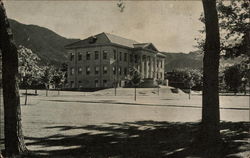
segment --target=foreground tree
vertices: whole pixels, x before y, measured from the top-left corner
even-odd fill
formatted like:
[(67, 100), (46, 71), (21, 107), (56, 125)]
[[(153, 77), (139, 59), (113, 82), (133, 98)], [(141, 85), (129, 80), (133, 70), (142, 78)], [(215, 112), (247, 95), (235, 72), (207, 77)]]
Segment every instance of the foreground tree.
[(4, 118), (5, 150), (5, 154), (10, 157), (14, 157), (14, 155), (18, 155), (28, 152), (24, 142), (24, 137), (22, 132), (21, 115), (20, 101), (18, 83), (18, 52), (13, 40), (13, 36), (11, 32), (10, 26), (8, 21), (3, 3), (0, 1), (0, 48), (2, 52), (2, 68), (3, 72), (2, 76), (3, 80), (3, 87), (4, 109)]
[(215, 147), (220, 144), (221, 140), (219, 128), (220, 118), (219, 110), (218, 75), (219, 64), (220, 54), (220, 41), (218, 21), (218, 16), (216, 8), (216, 0), (202, 0), (204, 12), (205, 20), (206, 37), (204, 49), (203, 70), (203, 83), (202, 106), (202, 119), (199, 134), (197, 140), (200, 146), (206, 148)]

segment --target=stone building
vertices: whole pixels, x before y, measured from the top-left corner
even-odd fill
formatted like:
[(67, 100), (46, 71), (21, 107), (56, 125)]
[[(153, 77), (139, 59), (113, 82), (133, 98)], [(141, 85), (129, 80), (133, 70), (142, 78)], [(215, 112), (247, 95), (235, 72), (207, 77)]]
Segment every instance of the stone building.
[(164, 80), (164, 62), (165, 56), (159, 52), (155, 46), (151, 43), (139, 43), (133, 40), (126, 39), (112, 34), (106, 33), (100, 33), (100, 34), (87, 38), (65, 46), (67, 50), (68, 54), (68, 88), (100, 88), (113, 87), (114, 81), (118, 81), (118, 86), (123, 86), (124, 80), (126, 79), (130, 67), (133, 67), (139, 70), (143, 78), (147, 79), (158, 80)]

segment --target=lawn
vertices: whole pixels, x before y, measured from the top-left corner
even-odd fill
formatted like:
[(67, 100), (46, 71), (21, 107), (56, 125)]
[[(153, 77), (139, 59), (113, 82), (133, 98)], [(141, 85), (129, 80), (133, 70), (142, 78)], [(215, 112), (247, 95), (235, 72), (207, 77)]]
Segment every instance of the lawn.
[[(185, 148), (191, 141), (197, 130), (198, 122), (201, 118), (201, 95), (192, 95), (190, 101), (186, 93), (173, 94), (169, 88), (161, 88), (159, 96), (156, 89), (137, 89), (138, 94), (136, 102), (133, 96), (134, 89), (117, 89), (117, 96), (114, 96), (114, 89), (110, 89), (93, 92), (78, 92), (62, 91), (59, 96), (56, 91), (50, 91), (49, 96), (45, 97), (45, 91), (38, 91), (39, 96), (28, 96), (28, 105), (22, 105), (22, 116), (23, 126), (26, 143), (29, 149), (47, 157), (78, 157), (109, 158), (137, 157), (141, 158), (150, 157), (169, 157), (176, 150)], [(249, 100), (248, 96), (220, 96), (221, 118), (222, 121), (221, 130), (224, 140), (229, 143), (229, 148), (225, 150), (224, 155), (236, 154), (240, 157), (247, 156), (248, 138), (249, 121)], [(24, 98), (22, 95), (20, 103), (24, 103)], [(28, 93), (34, 93), (32, 89)]]

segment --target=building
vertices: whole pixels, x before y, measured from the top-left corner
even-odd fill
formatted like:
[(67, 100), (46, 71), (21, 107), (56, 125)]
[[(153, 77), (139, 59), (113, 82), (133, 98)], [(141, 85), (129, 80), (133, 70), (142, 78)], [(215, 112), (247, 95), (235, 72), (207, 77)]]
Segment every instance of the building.
[(137, 69), (141, 72), (143, 78), (158, 80), (164, 80), (164, 62), (165, 56), (159, 52), (155, 46), (151, 43), (139, 43), (133, 40), (126, 39), (112, 34), (106, 33), (100, 33), (100, 34), (87, 38), (65, 46), (67, 50), (68, 54), (68, 88), (100, 88), (113, 87), (114, 81), (118, 81), (118, 86), (123, 86), (124, 80), (126, 79), (130, 67), (133, 67)]

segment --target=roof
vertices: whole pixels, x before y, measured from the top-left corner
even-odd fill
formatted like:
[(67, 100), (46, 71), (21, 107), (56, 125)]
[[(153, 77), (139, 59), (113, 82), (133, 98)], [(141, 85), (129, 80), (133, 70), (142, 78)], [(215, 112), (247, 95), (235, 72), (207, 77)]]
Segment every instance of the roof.
[(64, 46), (67, 48), (76, 48), (88, 46), (92, 44), (97, 44), (95, 45), (102, 44), (115, 44), (131, 48), (137, 48), (148, 49), (159, 52), (158, 51), (157, 48), (151, 43), (140, 43), (134, 40), (128, 39), (115, 35), (108, 33), (103, 32), (103, 33), (98, 34), (93, 36), (91, 36), (83, 40), (80, 40), (71, 44)]
[(138, 42), (134, 40), (127, 39), (119, 36), (108, 33), (104, 33), (110, 41), (112, 43), (126, 46), (132, 48), (134, 48), (134, 44), (138, 44)]
[(120, 45), (125, 46), (130, 48), (134, 48), (133, 44), (137, 44), (138, 42), (134, 40), (127, 39), (119, 36), (108, 33), (103, 32), (103, 33), (98, 34), (94, 36), (91, 36), (83, 40), (78, 41), (71, 44), (64, 46), (67, 48), (77, 47), (81, 47), (86, 46), (92, 44), (104, 44), (111, 43)]

